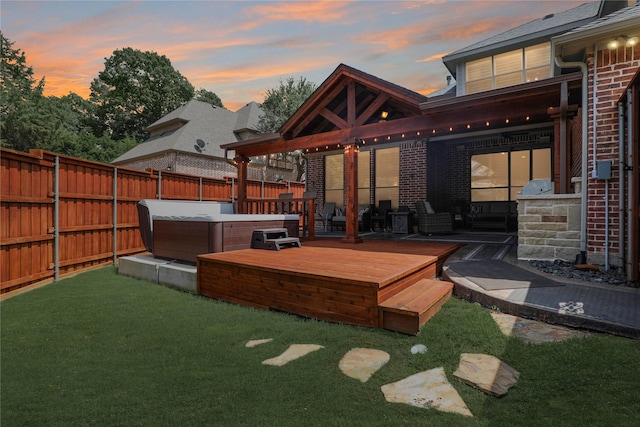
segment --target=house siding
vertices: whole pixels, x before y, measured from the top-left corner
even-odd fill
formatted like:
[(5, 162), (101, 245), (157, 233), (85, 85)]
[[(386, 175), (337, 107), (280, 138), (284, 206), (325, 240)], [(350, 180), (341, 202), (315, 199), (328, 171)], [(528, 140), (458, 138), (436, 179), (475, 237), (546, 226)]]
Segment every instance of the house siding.
[[(175, 152), (119, 163), (118, 166), (139, 170), (153, 169), (158, 170), (167, 170), (170, 165), (172, 171), (182, 173), (198, 176), (220, 179), (228, 177), (237, 177), (237, 168), (226, 160), (221, 158), (192, 155), (185, 153)], [(294, 170), (269, 167), (269, 168), (256, 164), (249, 164), (248, 173), (248, 178), (252, 180), (275, 181), (279, 180), (286, 181), (295, 181), (297, 177)]]

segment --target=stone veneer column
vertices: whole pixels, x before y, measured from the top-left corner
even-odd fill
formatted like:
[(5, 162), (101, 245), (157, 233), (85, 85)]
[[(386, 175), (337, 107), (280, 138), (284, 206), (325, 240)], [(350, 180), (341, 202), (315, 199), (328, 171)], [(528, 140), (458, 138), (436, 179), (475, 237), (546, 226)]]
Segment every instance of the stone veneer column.
[(548, 195), (525, 196), (518, 196), (518, 259), (525, 260), (551, 260), (560, 259), (573, 262), (580, 251), (580, 214), (581, 198), (579, 194), (546, 194)]

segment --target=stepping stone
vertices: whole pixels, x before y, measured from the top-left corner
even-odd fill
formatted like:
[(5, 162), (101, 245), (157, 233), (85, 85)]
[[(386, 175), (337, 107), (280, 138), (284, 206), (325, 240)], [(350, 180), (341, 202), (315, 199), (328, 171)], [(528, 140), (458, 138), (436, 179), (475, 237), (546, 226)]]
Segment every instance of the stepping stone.
[(320, 345), (310, 344), (293, 344), (284, 352), (280, 355), (274, 358), (268, 359), (263, 361), (262, 364), (276, 366), (282, 366), (291, 361), (297, 359), (317, 350), (324, 348), (324, 347)]
[(474, 354), (462, 353), (458, 368), (453, 375), (463, 382), (479, 389), (488, 394), (498, 397), (505, 395), (511, 387), (516, 386), (520, 373), (494, 356), (482, 354)]
[(381, 388), (386, 400), (390, 402), (403, 403), (422, 408), (433, 408), (442, 411), (456, 413), (466, 416), (473, 416), (464, 402), (452, 385), (448, 382), (443, 368), (439, 367), (431, 370), (415, 374), (397, 382), (384, 385)]
[(571, 338), (580, 338), (588, 336), (587, 333), (560, 326), (547, 324), (542, 322), (521, 318), (503, 313), (491, 312), (491, 315), (499, 327), (503, 334), (517, 338), (525, 342), (533, 344), (539, 344), (549, 342), (562, 341)]
[(339, 363), (339, 367), (343, 373), (352, 378), (365, 382), (378, 370), (390, 360), (390, 355), (382, 350), (362, 348), (353, 348), (343, 356)]
[(272, 337), (267, 339), (251, 340), (246, 343), (246, 347), (250, 347), (249, 348), (266, 343), (273, 341)]

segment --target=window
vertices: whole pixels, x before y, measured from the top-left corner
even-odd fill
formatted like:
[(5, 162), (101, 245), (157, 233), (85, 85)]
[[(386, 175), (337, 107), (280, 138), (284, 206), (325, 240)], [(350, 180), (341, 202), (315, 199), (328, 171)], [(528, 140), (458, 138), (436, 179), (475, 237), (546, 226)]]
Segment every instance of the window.
[(377, 203), (381, 200), (392, 200), (392, 208), (397, 208), (399, 203), (399, 147), (375, 150), (375, 178), (376, 182), (375, 193), (375, 198)]
[(358, 155), (358, 205), (370, 205), (370, 189), (371, 185), (370, 174), (370, 151), (360, 151)]
[(325, 156), (325, 202), (334, 202), (338, 208), (343, 205), (344, 195), (344, 157), (343, 154)]
[(531, 179), (551, 179), (551, 148), (546, 148), (472, 155), (471, 160), (471, 201), (504, 201), (515, 200), (516, 196)]
[(515, 50), (489, 57), (467, 62), (465, 66), (466, 80), (466, 93), (469, 94), (538, 80), (550, 77), (551, 69), (550, 42)]
[(473, 93), (492, 89), (492, 62), (490, 57), (466, 63), (466, 79), (467, 93)]

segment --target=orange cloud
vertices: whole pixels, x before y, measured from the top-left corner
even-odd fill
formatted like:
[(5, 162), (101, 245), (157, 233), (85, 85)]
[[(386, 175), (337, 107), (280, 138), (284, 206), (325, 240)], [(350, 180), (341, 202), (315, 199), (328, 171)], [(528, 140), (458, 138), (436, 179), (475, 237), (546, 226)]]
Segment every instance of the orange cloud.
[(249, 15), (258, 15), (261, 17), (260, 21), (266, 21), (270, 22), (281, 21), (301, 21), (309, 23), (314, 22), (334, 22), (342, 20), (347, 14), (346, 6), (348, 6), (350, 2), (326, 1), (298, 1), (292, 2), (286, 1), (273, 4), (259, 4), (246, 10)]

